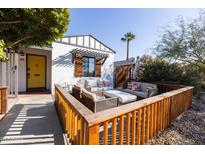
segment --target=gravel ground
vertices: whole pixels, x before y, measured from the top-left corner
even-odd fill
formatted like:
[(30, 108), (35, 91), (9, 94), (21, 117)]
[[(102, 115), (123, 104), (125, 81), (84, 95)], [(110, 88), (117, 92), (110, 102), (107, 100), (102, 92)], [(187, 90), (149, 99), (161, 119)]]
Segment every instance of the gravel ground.
[(172, 123), (170, 127), (159, 133), (157, 137), (153, 138), (148, 144), (159, 144), (172, 145), (197, 144), (205, 144), (205, 100), (201, 100), (195, 99), (193, 101), (192, 107), (188, 110), (179, 116), (174, 123)]

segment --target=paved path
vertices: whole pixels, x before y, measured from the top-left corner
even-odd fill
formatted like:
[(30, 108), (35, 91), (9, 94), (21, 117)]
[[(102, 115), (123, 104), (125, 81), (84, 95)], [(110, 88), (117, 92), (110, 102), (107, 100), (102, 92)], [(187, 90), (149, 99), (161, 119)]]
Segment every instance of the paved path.
[(55, 110), (53, 101), (51, 95), (45, 94), (39, 95), (24, 95), (19, 97), (16, 103), (10, 110), (7, 114), (0, 122), (0, 144), (16, 144), (14, 145), (23, 144), (64, 144), (63, 132)]

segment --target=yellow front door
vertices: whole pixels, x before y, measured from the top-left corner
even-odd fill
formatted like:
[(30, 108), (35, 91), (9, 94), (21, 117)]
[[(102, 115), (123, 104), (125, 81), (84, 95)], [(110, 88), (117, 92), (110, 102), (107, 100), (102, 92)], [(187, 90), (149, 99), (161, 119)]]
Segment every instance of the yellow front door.
[(28, 55), (27, 58), (27, 87), (28, 89), (35, 88), (45, 88), (46, 86), (46, 58), (45, 56), (33, 55)]

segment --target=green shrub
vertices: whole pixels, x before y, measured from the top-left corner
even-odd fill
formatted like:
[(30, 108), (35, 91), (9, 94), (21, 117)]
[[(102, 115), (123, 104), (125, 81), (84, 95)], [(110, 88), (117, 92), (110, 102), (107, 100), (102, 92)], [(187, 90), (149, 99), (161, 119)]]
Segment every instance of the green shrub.
[(141, 65), (137, 78), (139, 81), (146, 82), (156, 82), (154, 83), (163, 82), (176, 83), (186, 85), (193, 86), (195, 87), (194, 92), (195, 95), (198, 95), (205, 86), (201, 83), (205, 83), (204, 77), (204, 73), (199, 70), (198, 67), (196, 67), (192, 65), (185, 65), (177, 63), (171, 63), (162, 59), (158, 58), (152, 58), (144, 56), (143, 56), (141, 60)]

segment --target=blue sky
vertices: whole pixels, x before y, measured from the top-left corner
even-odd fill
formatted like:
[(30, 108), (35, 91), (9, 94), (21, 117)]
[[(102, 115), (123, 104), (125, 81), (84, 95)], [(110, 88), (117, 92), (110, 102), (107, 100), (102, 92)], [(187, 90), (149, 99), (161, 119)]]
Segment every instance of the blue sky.
[(92, 34), (104, 43), (116, 51), (115, 60), (124, 60), (126, 57), (126, 44), (120, 40), (123, 35), (128, 32), (132, 32), (136, 35), (136, 39), (130, 43), (130, 57), (140, 56), (144, 54), (153, 54), (152, 50), (157, 40), (159, 40), (162, 28), (163, 26), (175, 24), (174, 23), (177, 17), (181, 16), (187, 18), (193, 17), (197, 17), (200, 10), (198, 9), (91, 9), (88, 8), (84, 9), (70, 9), (71, 16), (71, 20), (66, 35), (71, 35)]

